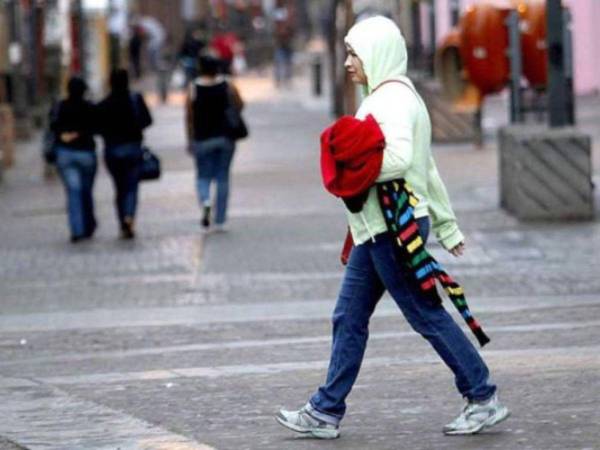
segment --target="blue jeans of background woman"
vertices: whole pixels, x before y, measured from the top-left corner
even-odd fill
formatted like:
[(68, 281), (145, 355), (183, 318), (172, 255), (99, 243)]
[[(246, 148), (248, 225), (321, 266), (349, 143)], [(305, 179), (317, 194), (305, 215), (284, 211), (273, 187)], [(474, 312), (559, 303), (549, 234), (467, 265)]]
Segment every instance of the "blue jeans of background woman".
[(278, 85), (284, 83), (289, 82), (293, 75), (293, 51), (291, 46), (278, 46), (275, 50), (274, 57), (275, 69), (275, 80)]
[(105, 148), (105, 159), (108, 170), (113, 180), (116, 192), (115, 199), (115, 206), (119, 222), (122, 227), (126, 218), (134, 219), (137, 207), (139, 186), (141, 170), (142, 150), (140, 143), (130, 143), (111, 147)]
[(65, 188), (67, 199), (67, 206), (69, 225), (72, 239), (77, 239), (89, 237), (93, 234), (96, 227), (96, 221), (94, 216), (93, 187), (97, 166), (97, 158), (94, 150), (77, 150), (66, 147), (58, 146), (56, 164)]
[(196, 165), (197, 185), (197, 189), (198, 199), (201, 207), (211, 203), (211, 195), (210, 188), (213, 181), (216, 181), (216, 207), (215, 222), (218, 226), (224, 224), (227, 218), (227, 212), (230, 183), (230, 170), (235, 150), (235, 144), (231, 139), (224, 137), (218, 137), (205, 140), (195, 141), (193, 145)]
[[(387, 232), (375, 237), (375, 242), (369, 241), (352, 249), (339, 297), (333, 315), (333, 341), (331, 358), (326, 382), (310, 400), (309, 405), (313, 414), (330, 423), (337, 424), (345, 414), (346, 408), (345, 400), (357, 378), (367, 344), (369, 320), (384, 292), (388, 291), (413, 329), (426, 339), (454, 374), (456, 387), (463, 397), (475, 401), (487, 400), (495, 393), (496, 387), (489, 383), (489, 370), (473, 345), (453, 319), (442, 306), (422, 298), (420, 290), (412, 276), (398, 260), (396, 244)], [(421, 234), (425, 240), (429, 230), (428, 218), (417, 219)]]

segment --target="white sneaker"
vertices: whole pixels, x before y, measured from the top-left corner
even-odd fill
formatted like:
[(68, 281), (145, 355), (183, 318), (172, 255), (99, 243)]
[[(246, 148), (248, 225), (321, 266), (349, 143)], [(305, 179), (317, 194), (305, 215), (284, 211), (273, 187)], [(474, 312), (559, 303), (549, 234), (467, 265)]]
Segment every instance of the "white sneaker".
[(224, 233), (228, 232), (228, 229), (226, 225), (224, 224), (214, 224), (212, 228), (212, 231), (215, 233)]
[(444, 435), (465, 435), (478, 433), (485, 429), (489, 428), (507, 419), (510, 415), (510, 411), (498, 401), (497, 395), (485, 402), (481, 403), (470, 402), (464, 408), (461, 414), (452, 422), (443, 428)]
[(307, 409), (304, 407), (299, 410), (295, 411), (280, 410), (276, 417), (277, 422), (289, 429), (298, 433), (309, 434), (314, 437), (320, 439), (337, 439), (340, 435), (339, 426), (333, 425), (318, 419), (311, 415)]

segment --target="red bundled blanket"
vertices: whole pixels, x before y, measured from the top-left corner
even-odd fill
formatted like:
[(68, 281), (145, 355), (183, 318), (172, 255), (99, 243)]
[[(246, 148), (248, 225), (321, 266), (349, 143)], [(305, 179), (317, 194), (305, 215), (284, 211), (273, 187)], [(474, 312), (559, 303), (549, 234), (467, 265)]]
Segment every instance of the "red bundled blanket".
[(321, 136), (321, 169), (324, 186), (330, 193), (347, 201), (367, 193), (373, 185), (380, 173), (383, 159), (383, 150), (385, 146), (385, 139), (379, 126), (372, 115), (368, 115), (364, 121), (349, 116), (345, 116), (341, 118), (323, 132)]
[[(361, 211), (371, 188), (380, 174), (385, 144), (385, 138), (378, 124), (372, 115), (368, 115), (363, 121), (350, 116), (345, 116), (341, 118), (323, 132), (321, 136), (321, 169), (323, 181), (326, 189), (335, 196), (342, 198), (349, 210), (355, 213)], [(341, 253), (342, 264), (346, 264), (353, 245), (352, 237), (349, 229)]]

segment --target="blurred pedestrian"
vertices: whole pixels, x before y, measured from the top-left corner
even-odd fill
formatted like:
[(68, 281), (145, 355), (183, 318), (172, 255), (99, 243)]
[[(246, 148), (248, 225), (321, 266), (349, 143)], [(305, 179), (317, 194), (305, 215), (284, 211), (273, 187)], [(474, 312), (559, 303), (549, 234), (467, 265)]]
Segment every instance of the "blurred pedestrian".
[(293, 74), (293, 45), (296, 29), (296, 23), (295, 12), (293, 7), (288, 0), (277, 0), (273, 14), (274, 37), (275, 49), (274, 57), (275, 81), (277, 86), (288, 85), (291, 81)]
[(346, 412), (346, 400), (357, 378), (367, 345), (369, 321), (380, 299), (387, 290), (413, 329), (426, 339), (453, 373), (457, 389), (467, 403), (458, 417), (442, 429), (448, 435), (474, 434), (498, 424), (509, 416), (509, 410), (498, 401), (496, 386), (489, 380), (489, 369), (471, 342), (445, 309), (435, 289), (436, 282), (442, 284), (482, 346), (489, 340), (468, 310), (462, 291), (430, 256), (424, 248), (430, 226), (443, 247), (456, 257), (464, 253), (464, 237), (459, 229), (443, 182), (438, 173), (431, 151), (431, 124), (425, 104), (406, 75), (407, 53), (404, 37), (393, 21), (380, 16), (358, 22), (346, 36), (348, 56), (345, 66), (353, 82), (361, 86), (366, 96), (354, 118), (343, 118), (323, 134), (321, 158), (324, 180), (328, 190), (343, 198), (354, 247), (350, 251), (343, 282), (333, 316), (333, 344), (326, 381), (300, 410), (292, 411), (280, 410), (277, 421), (291, 430), (326, 439), (338, 438), (339, 425)]
[(151, 16), (142, 16), (137, 23), (142, 30), (147, 40), (146, 43), (149, 63), (152, 71), (158, 71), (161, 65), (163, 48), (167, 39), (167, 33), (164, 27), (159, 20)]
[(185, 87), (197, 77), (198, 73), (197, 65), (200, 54), (206, 44), (202, 38), (202, 32), (199, 28), (192, 30), (187, 30), (178, 55), (180, 62), (185, 74)]
[(78, 77), (72, 77), (68, 83), (68, 93), (67, 98), (61, 101), (53, 112), (50, 127), (55, 137), (56, 159), (56, 165), (65, 188), (67, 199), (67, 207), (71, 237), (73, 243), (92, 237), (97, 227), (97, 223), (94, 215), (93, 188), (97, 167), (97, 160), (93, 135), (95, 128), (95, 112), (93, 104), (84, 98), (88, 87), (84, 80)]
[(189, 143), (188, 149), (195, 159), (197, 179), (196, 183), (198, 199), (202, 210), (201, 226), (207, 230), (211, 225), (212, 218), (211, 183), (216, 182), (216, 199), (215, 230), (222, 231), (227, 218), (227, 211), (230, 183), (230, 169), (235, 150), (235, 138), (230, 134), (228, 116), (232, 107), (239, 113), (243, 108), (243, 102), (237, 88), (219, 73), (219, 60), (213, 56), (203, 55), (199, 60), (200, 75), (190, 87), (186, 104), (187, 128)]
[(215, 56), (219, 58), (220, 62), (220, 67), (219, 72), (226, 75), (231, 75), (233, 72), (233, 63), (236, 55), (240, 53), (242, 47), (239, 39), (236, 33), (232, 31), (228, 31), (224, 23), (220, 22), (216, 25), (216, 30), (209, 45)]
[(109, 94), (98, 106), (98, 127), (105, 144), (104, 156), (106, 165), (113, 180), (115, 191), (115, 207), (123, 239), (130, 239), (135, 237), (135, 218), (138, 200), (138, 194), (141, 170), (143, 130), (152, 124), (152, 118), (142, 95), (138, 93), (130, 91), (128, 73), (121, 68), (111, 72), (110, 81), (111, 90)]
[(132, 64), (133, 74), (135, 79), (139, 79), (142, 75), (141, 55), (142, 51), (143, 41), (143, 30), (139, 25), (135, 24), (131, 28), (131, 36), (129, 40), (128, 48), (129, 52), (129, 58)]

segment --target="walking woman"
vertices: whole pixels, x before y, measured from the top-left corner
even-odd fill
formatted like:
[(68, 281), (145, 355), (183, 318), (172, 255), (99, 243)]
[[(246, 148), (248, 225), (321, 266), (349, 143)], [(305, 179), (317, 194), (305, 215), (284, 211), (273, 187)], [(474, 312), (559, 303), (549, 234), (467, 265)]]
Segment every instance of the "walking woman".
[(235, 142), (228, 131), (227, 109), (233, 106), (239, 113), (243, 108), (243, 102), (238, 91), (234, 85), (228, 82), (224, 76), (219, 75), (220, 63), (217, 58), (207, 55), (199, 57), (199, 76), (190, 86), (186, 104), (187, 128), (189, 143), (188, 149), (195, 159), (197, 182), (197, 193), (202, 213), (201, 226), (207, 230), (211, 225), (212, 219), (211, 184), (216, 181), (216, 198), (215, 231), (223, 231), (226, 220), (230, 183), (230, 169), (235, 150)]
[(67, 195), (67, 206), (71, 238), (71, 242), (76, 243), (93, 235), (97, 225), (94, 214), (93, 193), (93, 187), (97, 166), (97, 160), (93, 135), (95, 121), (94, 106), (84, 98), (88, 86), (82, 78), (74, 77), (68, 81), (68, 97), (59, 103), (55, 111), (50, 127), (56, 138), (56, 164)]
[(142, 157), (142, 150), (143, 130), (152, 124), (152, 118), (142, 95), (130, 91), (128, 73), (122, 69), (112, 71), (110, 79), (111, 92), (98, 106), (99, 128), (105, 144), (105, 162), (114, 184), (115, 190), (115, 206), (121, 232), (121, 239), (131, 239), (135, 237), (135, 216), (137, 207)]
[[(489, 341), (468, 310), (462, 291), (424, 249), (430, 226), (443, 247), (456, 257), (463, 254), (465, 245), (443, 183), (439, 175), (430, 150), (431, 125), (425, 104), (406, 75), (407, 55), (404, 39), (395, 23), (385, 17), (372, 17), (356, 24), (346, 37), (348, 56), (345, 66), (353, 81), (362, 86), (366, 95), (355, 117), (341, 120), (323, 134), (322, 164), (326, 162), (332, 148), (340, 144), (333, 158), (344, 158), (354, 151), (377, 154), (381, 159), (366, 158), (361, 165), (348, 165), (348, 173), (336, 179), (331, 178), (325, 183), (330, 191), (361, 185), (361, 195), (344, 198), (353, 244), (341, 289), (333, 315), (333, 345), (326, 381), (299, 411), (281, 410), (276, 417), (279, 423), (292, 430), (325, 439), (339, 437), (339, 425), (346, 411), (346, 399), (359, 373), (367, 342), (369, 321), (379, 300), (387, 290), (413, 329), (424, 337), (454, 374), (457, 389), (467, 402), (459, 417), (442, 429), (445, 434), (475, 434), (508, 418), (508, 409), (499, 403), (495, 385), (490, 382), (488, 368), (476, 349), (445, 309), (432, 286), (439, 280), (482, 345)], [(371, 184), (363, 187), (364, 177), (355, 177), (354, 170), (367, 172), (376, 168)], [(345, 165), (336, 159), (330, 167), (323, 169), (324, 178)], [(371, 141), (374, 148), (360, 148)], [(417, 255), (413, 258), (405, 258), (411, 251)], [(396, 210), (387, 209), (397, 204)]]

